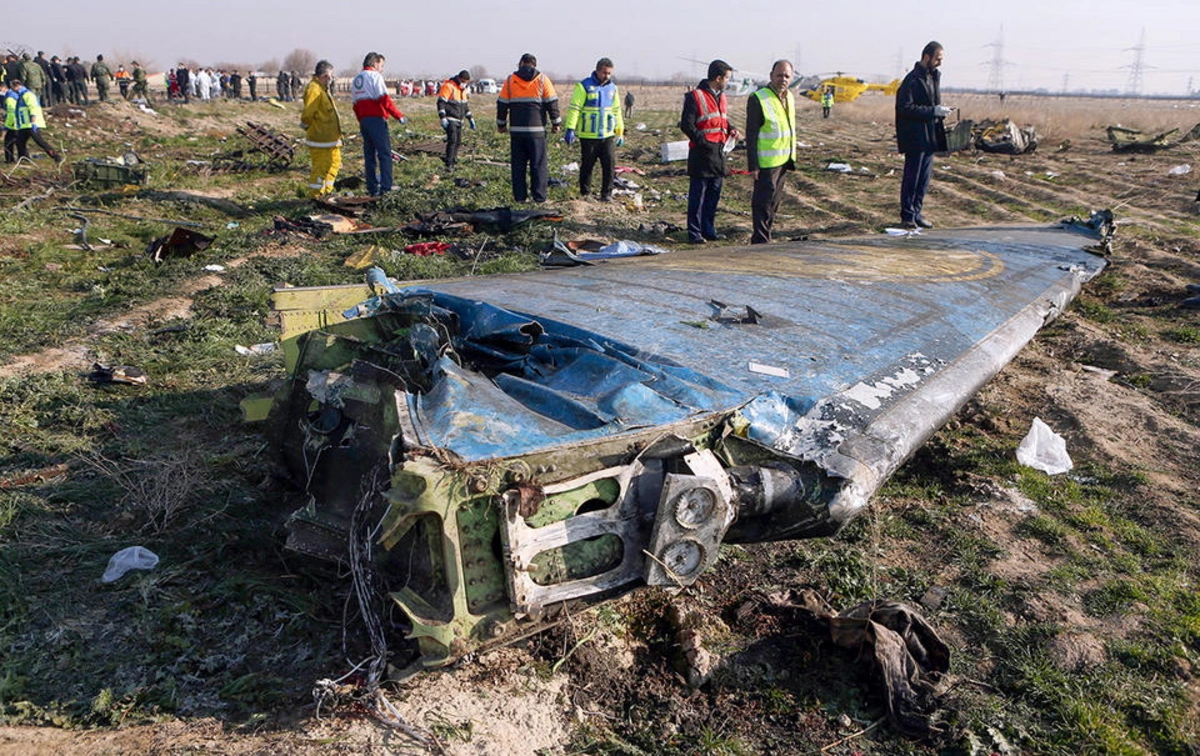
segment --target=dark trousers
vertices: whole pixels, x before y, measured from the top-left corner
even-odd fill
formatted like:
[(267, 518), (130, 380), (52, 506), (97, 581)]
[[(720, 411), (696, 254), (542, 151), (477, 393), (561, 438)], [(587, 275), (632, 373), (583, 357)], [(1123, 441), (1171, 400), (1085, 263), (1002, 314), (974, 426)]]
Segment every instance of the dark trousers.
[(716, 237), (715, 220), (716, 210), (719, 202), (723, 184), (723, 177), (714, 177), (698, 178), (690, 178), (687, 217), (688, 240), (694, 242), (704, 238), (711, 239)]
[(257, 101), (257, 82), (249, 82), (249, 93), (251, 99)]
[(51, 85), (48, 81), (38, 94), (41, 99), (41, 104), (45, 107), (52, 107), (55, 103)]
[(446, 135), (446, 147), (444, 159), (445, 164), (448, 169), (453, 168), (456, 164), (457, 160), (457, 156), (461, 142), (462, 130), (462, 125), (461, 121), (450, 120), (445, 131)]
[(31, 139), (52, 158), (56, 158), (57, 153), (45, 140), (41, 133), (32, 129), (11, 129), (5, 132), (4, 147), (6, 163), (12, 163), (21, 157), (29, 158), (28, 143)]
[(55, 104), (65, 101), (64, 87), (62, 82), (55, 81), (51, 83), (51, 90), (52, 96), (51, 101)]
[(86, 82), (76, 81), (71, 83), (75, 96), (74, 102), (77, 104), (87, 105), (89, 102), (87, 94), (87, 86)]
[(753, 188), (752, 203), (752, 229), (751, 244), (762, 244), (770, 242), (773, 222), (783, 196), (783, 180), (788, 170), (785, 165), (772, 168), (759, 169)]
[(586, 197), (590, 192), (591, 181), (595, 163), (599, 160), (601, 167), (601, 177), (600, 198), (605, 201), (611, 199), (615, 174), (615, 136), (603, 139), (580, 139), (581, 151), (581, 164), (579, 178), (580, 194)]
[(124, 79), (118, 80), (118, 84), (122, 98), (128, 99), (129, 95), (129, 90), (130, 82)]
[(934, 153), (930, 152), (906, 152), (901, 187), (900, 210), (901, 222), (906, 223), (913, 222), (922, 217), (923, 203), (932, 172)]
[(381, 116), (363, 117), (360, 122), (360, 131), (363, 141), (365, 168), (365, 176), (368, 194), (376, 196), (391, 190), (393, 183), (393, 163), (391, 154), (390, 139), (386, 119)]
[[(525, 202), (531, 194), (535, 202), (544, 202), (547, 198), (549, 179), (547, 152), (547, 141), (545, 135), (511, 134), (510, 146), (511, 154), (511, 177), (513, 196), (517, 202)], [(533, 185), (530, 191), (527, 175)]]

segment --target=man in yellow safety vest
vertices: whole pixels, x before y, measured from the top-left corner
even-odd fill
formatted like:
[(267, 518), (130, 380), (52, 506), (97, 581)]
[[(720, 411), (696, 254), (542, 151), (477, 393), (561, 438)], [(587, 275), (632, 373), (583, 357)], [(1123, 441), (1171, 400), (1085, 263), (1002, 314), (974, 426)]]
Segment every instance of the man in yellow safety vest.
[(746, 142), (750, 172), (754, 179), (752, 202), (752, 244), (770, 243), (773, 221), (783, 196), (783, 179), (786, 172), (795, 169), (796, 146), (795, 129), (795, 105), (793, 95), (788, 86), (792, 79), (793, 67), (789, 61), (779, 59), (772, 67), (769, 85), (761, 88), (747, 99), (747, 130)]

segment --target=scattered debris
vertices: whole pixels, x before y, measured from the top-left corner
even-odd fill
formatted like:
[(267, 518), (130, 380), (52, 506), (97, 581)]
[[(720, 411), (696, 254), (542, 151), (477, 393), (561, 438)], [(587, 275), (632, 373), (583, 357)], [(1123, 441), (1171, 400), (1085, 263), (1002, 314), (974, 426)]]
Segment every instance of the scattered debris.
[(231, 151), (215, 156), (212, 161), (213, 170), (221, 172), (242, 172), (256, 170), (275, 172), (284, 170), (289, 167), (294, 157), (295, 148), (291, 140), (270, 129), (264, 125), (248, 121), (244, 126), (237, 127), (237, 133), (250, 143), (251, 147)]
[(1035, 417), (1028, 433), (1018, 446), (1016, 453), (1017, 458), (1020, 463), (1051, 475), (1056, 475), (1070, 471), (1073, 467), (1073, 463), (1067, 452), (1065, 439), (1056, 433), (1040, 418)]
[(443, 255), (454, 246), (447, 242), (438, 241), (428, 242), (410, 244), (405, 247), (405, 251), (411, 254), (425, 257), (435, 255)]
[(1037, 135), (1033, 126), (1021, 128), (1006, 118), (998, 122), (984, 121), (976, 126), (975, 146), (981, 151), (989, 153), (1013, 155), (1030, 154), (1036, 150), (1038, 143)]
[(155, 263), (162, 263), (167, 257), (188, 257), (195, 253), (209, 248), (216, 239), (188, 228), (178, 227), (169, 235), (157, 238), (148, 245), (146, 252)]
[(1182, 164), (1173, 167), (1167, 171), (1168, 175), (1177, 176), (1187, 175), (1191, 173), (1192, 169), (1190, 164)]
[(235, 351), (242, 356), (262, 356), (270, 354), (276, 351), (278, 347), (277, 343), (270, 342), (251, 345), (253, 346), (247, 347), (239, 344), (234, 347)]
[(140, 369), (136, 367), (120, 365), (109, 367), (104, 366), (99, 363), (94, 363), (92, 372), (87, 375), (88, 379), (98, 384), (115, 383), (130, 385), (145, 385), (149, 377)]
[(686, 160), (688, 152), (688, 140), (682, 140), (665, 143), (661, 145), (661, 162), (666, 163)]
[(1153, 152), (1171, 146), (1170, 138), (1179, 132), (1178, 128), (1157, 134), (1148, 136), (1137, 130), (1114, 125), (1106, 128), (1107, 136), (1112, 145), (1113, 151), (1143, 153)]
[(865, 662), (885, 692), (889, 722), (899, 731), (910, 736), (925, 736), (939, 731), (930, 718), (937, 710), (950, 665), (950, 649), (920, 613), (905, 604), (886, 600), (867, 601), (846, 611), (835, 612), (813, 591), (803, 590), (771, 595), (768, 600), (772, 611), (799, 612), (827, 630), (830, 638), (836, 645), (856, 653), (856, 658)]
[(142, 546), (133, 546), (121, 550), (113, 554), (101, 579), (105, 583), (111, 583), (116, 581), (132, 570), (151, 570), (159, 564), (159, 556)]
[(417, 214), (417, 220), (403, 227), (403, 231), (418, 236), (425, 236), (458, 233), (471, 233), (480, 228), (495, 229), (503, 234), (524, 223), (535, 220), (559, 222), (565, 217), (560, 213), (552, 210), (516, 210), (506, 207), (471, 210), (456, 208), (430, 213)]
[(665, 221), (655, 221), (655, 222), (639, 224), (638, 232), (654, 236), (665, 236), (670, 233), (681, 231), (683, 229), (676, 224)]
[(208, 272), (214, 272), (218, 273), (223, 272), (226, 270), (225, 266), (218, 264), (211, 264), (204, 266), (204, 270)]
[(99, 189), (119, 189), (126, 186), (143, 186), (149, 181), (149, 167), (144, 163), (127, 164), (123, 159), (110, 159), (88, 158), (73, 164), (73, 174), (76, 181), (81, 187)]
[(591, 264), (593, 261), (627, 257), (664, 254), (670, 251), (661, 247), (624, 240), (608, 243), (600, 242), (596, 240), (580, 240), (564, 243), (555, 236), (551, 247), (539, 255), (542, 266), (550, 267), (566, 267)]
[(65, 463), (61, 463), (32, 472), (13, 477), (0, 480), (0, 489), (7, 489), (30, 485), (40, 485), (52, 479), (65, 475), (69, 470), (69, 466)]

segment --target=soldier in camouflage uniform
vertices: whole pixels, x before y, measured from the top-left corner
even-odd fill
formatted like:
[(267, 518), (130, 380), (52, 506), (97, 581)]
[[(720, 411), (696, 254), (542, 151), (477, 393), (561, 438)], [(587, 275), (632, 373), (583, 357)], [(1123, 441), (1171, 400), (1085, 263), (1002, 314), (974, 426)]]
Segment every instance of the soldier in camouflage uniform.
[(113, 75), (111, 70), (104, 61), (103, 55), (97, 55), (96, 61), (91, 68), (91, 77), (96, 84), (98, 95), (98, 99), (102, 102), (107, 101), (107, 95)]

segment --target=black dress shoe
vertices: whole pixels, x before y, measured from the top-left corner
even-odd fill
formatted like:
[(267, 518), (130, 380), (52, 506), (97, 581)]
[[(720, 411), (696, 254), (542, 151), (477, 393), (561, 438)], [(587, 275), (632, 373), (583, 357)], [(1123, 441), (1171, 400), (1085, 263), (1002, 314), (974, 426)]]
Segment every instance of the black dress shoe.
[(703, 238), (709, 241), (720, 241), (726, 238), (724, 235), (717, 234), (715, 235), (705, 235)]
[(705, 239), (701, 237), (702, 238), (689, 238), (687, 243), (702, 245), (707, 243)]
[(917, 226), (925, 229), (929, 229), (934, 227), (933, 223), (928, 221), (921, 217), (917, 217), (914, 222)]

